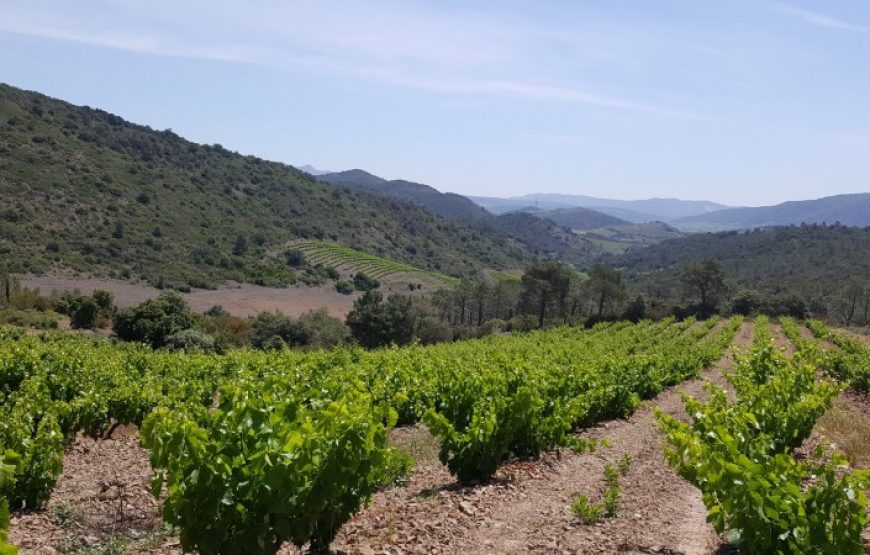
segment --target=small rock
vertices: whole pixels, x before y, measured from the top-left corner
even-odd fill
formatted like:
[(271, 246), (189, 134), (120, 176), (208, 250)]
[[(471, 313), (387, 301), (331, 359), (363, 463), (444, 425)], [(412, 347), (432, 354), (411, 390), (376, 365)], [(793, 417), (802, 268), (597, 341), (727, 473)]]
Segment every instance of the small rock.
[(459, 507), (462, 512), (469, 516), (474, 516), (475, 512), (474, 508), (469, 503), (464, 501), (459, 501)]

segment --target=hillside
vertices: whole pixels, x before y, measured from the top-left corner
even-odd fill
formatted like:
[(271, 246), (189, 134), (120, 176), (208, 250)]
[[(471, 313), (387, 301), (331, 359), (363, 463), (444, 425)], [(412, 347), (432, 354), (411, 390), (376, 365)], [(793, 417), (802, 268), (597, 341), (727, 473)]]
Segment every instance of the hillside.
[(430, 186), (403, 180), (386, 180), (359, 169), (355, 169), (336, 173), (318, 175), (317, 180), (354, 189), (365, 190), (416, 204), (435, 214), (450, 218), (468, 222), (488, 218), (487, 211), (461, 195), (450, 193), (443, 193)]
[[(509, 236), (537, 256), (556, 258), (574, 264), (585, 265), (604, 252), (593, 243), (573, 233), (564, 225), (545, 219), (522, 213), (509, 213), (494, 215), (465, 197), (451, 193), (442, 193), (431, 186), (402, 180), (386, 180), (364, 171), (356, 169), (317, 177), (318, 180), (356, 190), (363, 190), (390, 198), (414, 203), (433, 213), (474, 228), (487, 235)], [(595, 215), (596, 221), (613, 221), (604, 214)]]
[(574, 230), (587, 230), (611, 226), (618, 226), (630, 223), (622, 219), (600, 212), (586, 208), (580, 207), (574, 207), (570, 208), (563, 208), (547, 211), (542, 211), (538, 210), (530, 212), (547, 219), (561, 226)]
[(676, 239), (684, 236), (685, 234), (663, 222), (649, 222), (632, 224), (612, 225), (581, 232), (584, 236), (609, 253), (622, 253), (630, 248), (657, 244), (667, 240)]
[(689, 231), (716, 231), (762, 227), (806, 224), (832, 224), (837, 223), (849, 226), (870, 226), (870, 193), (831, 196), (813, 200), (787, 202), (773, 206), (746, 208), (735, 208), (682, 218), (672, 222), (676, 227)]
[(870, 273), (870, 229), (839, 226), (808, 226), (784, 227), (743, 232), (736, 231), (690, 235), (643, 248), (633, 248), (620, 255), (610, 257), (608, 261), (621, 269), (631, 283), (644, 286), (648, 292), (668, 296), (670, 288), (679, 288), (678, 272), (683, 265), (711, 258), (719, 261), (726, 274), (737, 286), (777, 293), (795, 293), (809, 300), (830, 299), (853, 280), (867, 284), (867, 277)]
[(100, 110), (76, 106), (35, 93), (0, 84), (0, 259), (5, 271), (43, 273), (53, 270), (141, 280), (152, 284), (210, 286), (228, 279), (267, 284), (292, 283), (295, 278), (282, 253), (293, 239), (327, 240), (427, 270), (459, 275), (484, 267), (501, 268), (517, 267), (531, 256), (527, 249), (508, 238), (437, 216), (411, 203), (382, 198), (321, 183), (291, 166), (230, 152), (219, 145), (208, 146), (191, 143), (168, 130), (156, 131)]

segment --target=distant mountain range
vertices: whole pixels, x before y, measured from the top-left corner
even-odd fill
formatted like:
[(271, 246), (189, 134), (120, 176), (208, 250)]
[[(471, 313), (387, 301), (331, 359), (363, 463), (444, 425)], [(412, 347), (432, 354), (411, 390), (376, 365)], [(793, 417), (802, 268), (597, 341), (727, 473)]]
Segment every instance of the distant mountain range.
[(681, 236), (681, 232), (664, 224), (657, 226), (642, 225), (596, 210), (573, 206), (562, 206), (551, 210), (526, 204), (518, 209), (494, 213), (461, 195), (441, 192), (431, 186), (402, 180), (387, 180), (358, 169), (316, 176), (319, 181), (385, 196), (419, 205), (428, 211), (485, 232), (506, 235), (538, 255), (544, 255), (575, 263), (586, 264), (606, 253), (620, 252), (632, 246), (654, 244), (663, 240)]
[(299, 166), (296, 168), (311, 175), (316, 176), (335, 173), (334, 171), (330, 170), (323, 170), (316, 168), (309, 164)]
[(668, 222), (679, 218), (698, 215), (728, 208), (728, 206), (708, 201), (688, 201), (677, 199), (655, 198), (640, 200), (605, 199), (580, 195), (554, 194), (529, 194), (520, 196), (505, 198), (470, 196), (470, 199), (494, 213), (501, 213), (518, 210), (531, 206), (545, 210), (554, 210), (575, 207), (581, 207), (595, 210), (630, 222), (639, 223), (658, 221)]
[(719, 231), (806, 224), (837, 223), (847, 226), (870, 227), (870, 193), (833, 196), (812, 200), (786, 202), (773, 206), (745, 208), (733, 208), (680, 218), (670, 223), (682, 231)]
[[(602, 253), (601, 249), (589, 240), (573, 233), (567, 228), (543, 217), (519, 211), (497, 215), (493, 214), (465, 197), (454, 193), (443, 193), (430, 186), (403, 180), (387, 180), (358, 169), (317, 176), (318, 181), (359, 191), (363, 191), (416, 204), (428, 211), (484, 232), (505, 235), (517, 241), (537, 255), (553, 257), (573, 263), (587, 263)], [(595, 217), (606, 216), (595, 213)]]

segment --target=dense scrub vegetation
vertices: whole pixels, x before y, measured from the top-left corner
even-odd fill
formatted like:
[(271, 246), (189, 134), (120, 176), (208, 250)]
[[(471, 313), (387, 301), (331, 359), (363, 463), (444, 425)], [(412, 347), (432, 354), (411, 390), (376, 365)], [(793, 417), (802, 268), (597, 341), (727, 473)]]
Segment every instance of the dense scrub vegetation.
[(284, 258), (285, 244), (293, 239), (327, 240), (430, 270), (460, 275), (480, 267), (515, 267), (530, 255), (528, 251), (503, 235), (485, 232), (432, 214), (412, 204), (326, 185), (291, 167), (231, 152), (219, 146), (191, 144), (169, 130), (159, 131), (129, 123), (107, 112), (77, 106), (0, 84), (0, 256), (10, 272), (45, 272), (58, 265), (76, 271), (126, 279), (135, 277), (160, 286), (207, 286), (228, 279), (274, 285), (294, 282), (297, 272)]
[(733, 303), (740, 310), (799, 316), (799, 308), (813, 314), (849, 324), (858, 324), (870, 322), (870, 242), (870, 229), (845, 227), (837, 225), (806, 225), (801, 226), (693, 235), (642, 248), (634, 248), (621, 255), (608, 258), (608, 262), (622, 271), (628, 284), (644, 294), (652, 306), (664, 308), (686, 304), (686, 292), (682, 278), (685, 268), (713, 259), (721, 269), (725, 287), (718, 292), (717, 309), (728, 310)]

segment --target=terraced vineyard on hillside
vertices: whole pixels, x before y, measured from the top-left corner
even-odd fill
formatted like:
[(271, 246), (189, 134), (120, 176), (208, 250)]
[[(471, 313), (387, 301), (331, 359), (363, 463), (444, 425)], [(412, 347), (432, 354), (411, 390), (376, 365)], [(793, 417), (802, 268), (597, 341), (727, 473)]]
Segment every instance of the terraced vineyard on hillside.
[(318, 241), (301, 241), (292, 243), (292, 247), (304, 252), (307, 260), (311, 263), (334, 267), (352, 272), (363, 272), (372, 277), (379, 279), (396, 274), (406, 274), (410, 277), (416, 277), (431, 281), (439, 282), (445, 285), (452, 285), (458, 283), (458, 279), (440, 273), (423, 270), (410, 265), (390, 260), (333, 243)]

